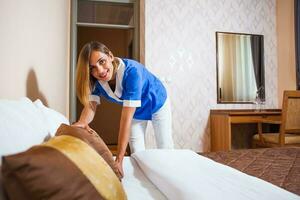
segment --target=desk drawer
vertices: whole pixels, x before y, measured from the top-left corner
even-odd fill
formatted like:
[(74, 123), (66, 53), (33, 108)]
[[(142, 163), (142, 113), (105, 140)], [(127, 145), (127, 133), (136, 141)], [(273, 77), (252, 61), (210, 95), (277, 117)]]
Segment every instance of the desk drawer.
[(279, 124), (281, 119), (281, 116), (279, 115), (255, 115), (251, 116), (247, 115), (249, 116), (231, 116), (230, 118), (230, 122), (233, 123), (259, 123), (257, 122), (272, 123)]

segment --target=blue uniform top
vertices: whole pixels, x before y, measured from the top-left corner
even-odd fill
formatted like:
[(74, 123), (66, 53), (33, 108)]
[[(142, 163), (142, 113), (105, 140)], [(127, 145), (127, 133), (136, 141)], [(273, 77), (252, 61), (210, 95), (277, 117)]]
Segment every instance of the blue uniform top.
[(116, 87), (114, 93), (107, 82), (100, 80), (96, 81), (94, 88), (90, 97), (90, 101), (95, 101), (100, 105), (100, 96), (103, 96), (110, 101), (120, 104), (127, 107), (137, 107), (133, 117), (134, 119), (145, 120), (152, 120), (152, 114), (159, 110), (163, 105), (167, 97), (167, 93), (165, 88), (159, 79), (146, 69), (143, 65), (136, 61), (128, 59), (121, 59), (117, 58), (120, 62), (116, 73)]

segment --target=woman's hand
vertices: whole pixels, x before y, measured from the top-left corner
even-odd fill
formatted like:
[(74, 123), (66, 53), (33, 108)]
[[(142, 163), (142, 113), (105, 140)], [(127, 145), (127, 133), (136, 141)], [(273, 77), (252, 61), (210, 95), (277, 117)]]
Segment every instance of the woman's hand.
[(121, 116), (119, 133), (118, 138), (118, 143), (117, 156), (115, 161), (117, 166), (117, 168), (122, 177), (124, 176), (123, 168), (122, 164), (124, 156), (126, 152), (126, 150), (128, 143), (130, 132), (131, 122), (136, 108), (132, 107), (123, 107), (122, 110)]
[(70, 126), (73, 126), (83, 128), (90, 132), (91, 133), (95, 133), (95, 131), (91, 128), (90, 128), (88, 124), (85, 124), (79, 121), (74, 123)]
[(72, 126), (83, 128), (87, 130), (91, 133), (96, 132), (87, 125), (93, 120), (96, 111), (97, 103), (93, 101), (88, 104), (89, 105), (84, 106), (84, 109), (82, 111), (79, 119), (78, 122), (73, 123)]
[(121, 176), (122, 179), (124, 177), (123, 166), (123, 159), (119, 159), (117, 156), (115, 161), (118, 172)]

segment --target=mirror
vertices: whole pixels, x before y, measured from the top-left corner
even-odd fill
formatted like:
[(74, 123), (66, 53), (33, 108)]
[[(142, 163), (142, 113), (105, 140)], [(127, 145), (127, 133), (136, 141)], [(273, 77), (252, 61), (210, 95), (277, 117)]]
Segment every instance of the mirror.
[(264, 54), (263, 35), (259, 35), (239, 33), (216, 32), (216, 40), (217, 50), (216, 54), (217, 58), (217, 89), (218, 103), (254, 103), (258, 101), (263, 102), (265, 101)]

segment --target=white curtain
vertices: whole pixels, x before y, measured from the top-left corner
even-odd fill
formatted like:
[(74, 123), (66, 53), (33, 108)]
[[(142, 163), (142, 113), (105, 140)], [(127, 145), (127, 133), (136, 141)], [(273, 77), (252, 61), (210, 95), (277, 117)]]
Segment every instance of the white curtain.
[(221, 92), (222, 97), (222, 101), (254, 101), (256, 96), (257, 88), (252, 58), (250, 36), (248, 35), (226, 34), (218, 33), (218, 53), (219, 85)]

